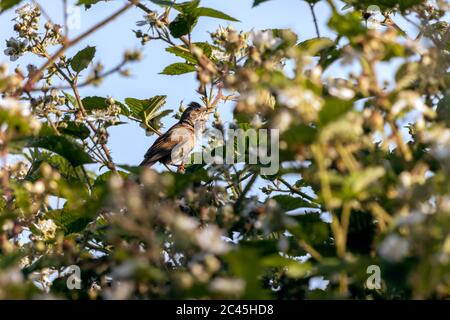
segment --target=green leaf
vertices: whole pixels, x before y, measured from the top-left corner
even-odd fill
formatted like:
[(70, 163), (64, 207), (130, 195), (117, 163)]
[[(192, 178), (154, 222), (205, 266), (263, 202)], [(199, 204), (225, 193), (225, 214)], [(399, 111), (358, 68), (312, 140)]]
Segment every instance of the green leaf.
[(62, 229), (66, 235), (80, 232), (85, 229), (86, 226), (92, 221), (92, 217), (80, 215), (80, 213), (75, 210), (69, 210), (65, 208), (61, 209), (52, 210), (46, 213), (47, 217), (52, 219), (58, 226), (62, 228)]
[(238, 22), (240, 21), (222, 12), (211, 8), (201, 7), (197, 9), (196, 10), (195, 12), (197, 16), (203, 16), (215, 18), (225, 20)]
[(155, 114), (166, 102), (166, 97), (168, 96), (163, 95), (159, 95), (151, 98), (142, 100), (133, 98), (125, 98), (125, 102), (130, 109), (131, 110), (131, 114), (137, 118), (142, 119), (147, 113), (147, 116), (151, 116)]
[(196, 66), (185, 63), (174, 63), (164, 68), (164, 70), (159, 74), (172, 75), (178, 75), (192, 72), (196, 71)]
[[(7, 268), (17, 267), (19, 264), (21, 259), (26, 256), (26, 252), (21, 250), (14, 250), (16, 251), (2, 253), (0, 257), (0, 270), (9, 269)], [(2, 271), (3, 275), (4, 274), (6, 273)]]
[(185, 46), (179, 46), (175, 47), (169, 47), (165, 49), (165, 51), (173, 54), (184, 59), (188, 62), (189, 62), (193, 64), (197, 64), (197, 60)]
[(445, 126), (450, 127), (450, 96), (446, 94), (439, 102), (437, 106), (436, 113), (437, 111), (437, 120), (442, 121), (447, 125)]
[(295, 197), (288, 195), (276, 195), (271, 198), (275, 200), (284, 211), (289, 211), (300, 208), (317, 208), (317, 205), (316, 205), (305, 200), (299, 197)]
[(398, 8), (402, 11), (412, 8), (414, 6), (425, 2), (425, 0), (404, 0), (400, 1), (396, 0), (345, 0), (346, 3), (353, 6), (358, 9), (363, 10), (367, 9), (369, 6), (374, 5), (378, 6), (381, 10), (385, 10)]
[(94, 47), (87, 46), (87, 47), (78, 52), (72, 59), (70, 63), (71, 67), (74, 71), (78, 73), (87, 68), (88, 66), (92, 61), (94, 57), (96, 52), (96, 48)]
[(242, 243), (239, 249), (228, 253), (223, 258), (228, 263), (229, 267), (233, 274), (245, 280), (245, 291), (243, 299), (261, 299), (268, 298), (269, 294), (268, 291), (263, 289), (261, 285), (260, 276), (264, 271), (265, 267), (262, 262), (261, 256), (257, 249), (245, 246)]
[[(196, 64), (198, 63), (196, 58), (192, 55), (191, 51), (186, 47), (188, 46), (182, 45), (184, 46), (169, 47), (165, 49), (166, 51), (184, 59), (188, 62), (192, 64)], [(200, 48), (206, 56), (210, 58), (212, 54), (212, 48), (210, 44), (206, 42), (195, 42), (194, 41), (193, 46)]]
[(369, 167), (361, 171), (355, 172), (353, 173), (345, 180), (343, 188), (343, 192), (347, 199), (353, 199), (354, 197), (367, 192), (367, 189), (369, 186), (377, 181), (385, 174), (384, 168), (380, 166), (376, 167)]
[(79, 0), (76, 5), (92, 5), (102, 1), (106, 1), (104, 0)]
[(13, 7), (21, 2), (23, 0), (0, 0), (0, 12), (3, 12)]
[(270, 256), (262, 258), (261, 261), (262, 265), (266, 267), (277, 268), (281, 268), (285, 270), (287, 275), (292, 278), (301, 278), (308, 274), (312, 267), (311, 263), (307, 262), (298, 262), (289, 258), (283, 257), (278, 254), (275, 254)]
[(149, 0), (153, 3), (158, 4), (156, 5), (167, 6), (176, 6), (176, 4), (174, 2), (165, 0)]
[[(172, 36), (176, 38), (179, 38), (190, 33), (193, 29), (197, 23), (200, 16), (204, 16), (216, 18), (231, 21), (238, 21), (238, 20), (220, 11), (210, 8), (198, 7), (200, 0), (195, 0), (193, 1), (185, 2), (178, 4), (170, 4), (173, 8), (180, 12), (175, 18), (169, 25), (169, 29)], [(165, 3), (161, 3), (159, 4), (168, 5)]]
[(104, 173), (99, 175), (95, 180), (94, 185), (94, 187), (100, 185), (106, 185), (106, 184), (111, 177), (118, 174), (124, 178), (126, 178), (130, 175), (129, 174), (123, 171), (119, 171), (115, 172), (111, 171), (108, 171)]
[(180, 3), (173, 5), (174, 8), (180, 12), (187, 14), (193, 14), (194, 12), (198, 7), (200, 3), (200, 0), (191, 0), (193, 1), (188, 1)]
[(408, 62), (399, 67), (395, 75), (395, 79), (397, 83), (397, 88), (398, 90), (402, 90), (407, 88), (410, 86), (418, 79), (420, 72), (419, 73), (420, 68), (420, 64), (417, 62)]
[(162, 127), (161, 118), (167, 115), (173, 111), (171, 110), (166, 110), (159, 112), (159, 111), (166, 101), (166, 95), (159, 95), (161, 96), (156, 96), (149, 99), (141, 100), (133, 98), (126, 98), (125, 102), (129, 107), (131, 111), (132, 119), (136, 121), (140, 122), (146, 125), (146, 129), (148, 133), (153, 133), (158, 130)]
[(42, 136), (31, 139), (27, 145), (27, 147), (31, 147), (42, 148), (53, 152), (60, 155), (69, 161), (74, 167), (85, 164), (94, 162), (88, 154), (84, 150), (82, 146), (64, 136)]
[(345, 114), (352, 109), (353, 105), (353, 101), (342, 100), (335, 98), (327, 98), (325, 104), (319, 113), (319, 122), (322, 127), (329, 123), (336, 120)]
[(207, 172), (204, 168), (199, 168), (201, 169), (196, 170), (188, 175), (179, 173), (165, 172), (161, 174), (161, 178), (168, 182), (166, 191), (169, 197), (176, 197), (182, 192), (192, 186), (201, 181), (208, 181), (209, 179)]
[(68, 93), (63, 91), (63, 93), (65, 96), (67, 100), (70, 105), (75, 107), (77, 106), (77, 102), (75, 98), (75, 97)]
[(341, 15), (336, 12), (333, 13), (331, 18), (328, 23), (328, 26), (342, 36), (347, 36), (348, 38), (352, 38), (365, 33), (366, 29), (363, 25), (359, 12), (352, 11), (344, 15)]
[(198, 16), (186, 14), (179, 14), (169, 25), (169, 29), (172, 36), (176, 38), (179, 38), (190, 33), (195, 26), (198, 21)]
[(297, 47), (305, 51), (313, 56), (317, 56), (319, 52), (320, 52), (325, 49), (329, 48), (335, 45), (335, 43), (332, 39), (325, 37), (320, 37), (322, 38), (317, 38), (309, 39), (299, 43)]
[(281, 137), (281, 140), (286, 142), (288, 146), (295, 146), (299, 144), (308, 144), (312, 143), (315, 139), (317, 135), (317, 129), (313, 127), (304, 124), (300, 124), (290, 128), (284, 132)]
[(288, 231), (293, 234), (297, 238), (303, 240), (307, 243), (314, 246), (319, 245), (323, 245), (325, 241), (329, 238), (330, 232), (329, 225), (323, 221), (320, 217), (320, 213), (311, 212), (294, 216), (292, 216), (297, 223), (292, 225), (288, 227)]
[(69, 121), (64, 123), (68, 126), (64, 128), (59, 128), (59, 132), (70, 135), (76, 138), (82, 139), (83, 140), (89, 137), (90, 131), (88, 127), (84, 124), (81, 124), (74, 121)]
[(254, 0), (253, 5), (253, 7), (255, 7), (262, 3), (269, 1), (270, 0)]
[[(34, 182), (42, 178), (42, 170), (40, 170), (42, 164), (45, 163), (49, 164), (52, 168), (58, 171), (63, 179), (72, 187), (76, 186), (74, 185), (82, 186), (85, 182), (84, 178), (80, 180), (80, 177), (83, 177), (83, 173), (80, 168), (74, 168), (67, 159), (61, 156), (50, 152), (43, 151), (41, 150), (33, 160), (33, 164), (27, 174), (25, 180)], [(86, 188), (87, 191), (87, 185)]]
[[(88, 113), (92, 111), (93, 110), (100, 110), (108, 108), (108, 105), (106, 101), (108, 99), (104, 97), (94, 96), (89, 96), (82, 99), (82, 103), (84, 108)], [(127, 116), (129, 116), (130, 112), (126, 106), (122, 103), (118, 101), (115, 101), (115, 104), (119, 105), (121, 109), (121, 114)]]

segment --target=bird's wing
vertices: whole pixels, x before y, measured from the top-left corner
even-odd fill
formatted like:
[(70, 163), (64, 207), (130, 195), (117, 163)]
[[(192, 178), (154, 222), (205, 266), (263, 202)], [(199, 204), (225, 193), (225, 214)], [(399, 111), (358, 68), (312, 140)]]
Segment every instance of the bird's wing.
[(157, 139), (153, 144), (148, 150), (144, 156), (144, 160), (141, 165), (151, 165), (160, 160), (169, 156), (171, 153), (174, 147), (183, 142), (185, 138), (185, 132), (181, 124), (177, 124), (172, 127), (165, 133), (157, 138)]

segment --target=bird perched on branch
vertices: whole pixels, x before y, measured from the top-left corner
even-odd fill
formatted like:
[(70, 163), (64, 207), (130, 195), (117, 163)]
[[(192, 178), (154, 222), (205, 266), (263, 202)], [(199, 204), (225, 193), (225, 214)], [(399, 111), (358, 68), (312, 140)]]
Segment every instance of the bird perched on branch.
[(208, 109), (195, 102), (191, 102), (181, 116), (180, 120), (165, 133), (159, 136), (143, 157), (144, 159), (139, 166), (147, 166), (152, 167), (156, 162), (160, 162), (166, 166), (169, 165), (175, 165), (179, 166), (179, 171), (184, 171), (184, 165), (185, 161), (194, 147), (196, 142), (196, 135), (204, 130), (204, 126), (207, 119)]

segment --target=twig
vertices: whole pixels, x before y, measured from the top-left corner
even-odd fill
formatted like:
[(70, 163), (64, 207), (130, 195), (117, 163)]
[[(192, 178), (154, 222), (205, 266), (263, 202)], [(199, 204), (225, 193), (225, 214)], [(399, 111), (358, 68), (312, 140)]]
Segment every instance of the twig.
[(312, 13), (313, 20), (315, 27), (317, 38), (319, 38), (321, 37), (316, 15), (314, 9), (315, 3), (308, 2), (310, 7), (311, 15)]
[(314, 203), (315, 199), (303, 192), (298, 189), (297, 189), (292, 186), (286, 181), (283, 178), (279, 177), (276, 179), (281, 182), (284, 185), (293, 193), (297, 194), (313, 203)]
[(67, 38), (69, 33), (68, 20), (68, 5), (67, 0), (63, 0), (63, 8), (64, 26), (64, 37)]
[(96, 31), (116, 18), (132, 7), (135, 2), (136, 1), (130, 0), (130, 2), (114, 13), (110, 16), (95, 25), (74, 39), (69, 41), (64, 42), (61, 48), (55, 53), (35, 72), (30, 77), (24, 87), (24, 91), (28, 91), (33, 87), (34, 83), (40, 79), (43, 75), (44, 71), (49, 67), (69, 48), (75, 45), (88, 36)]

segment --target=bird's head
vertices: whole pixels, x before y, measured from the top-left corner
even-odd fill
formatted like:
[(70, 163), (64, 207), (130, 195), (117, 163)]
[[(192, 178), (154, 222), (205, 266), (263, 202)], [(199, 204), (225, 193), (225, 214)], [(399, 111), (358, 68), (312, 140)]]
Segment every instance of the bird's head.
[(203, 107), (199, 104), (195, 102), (191, 102), (181, 116), (180, 121), (181, 122), (186, 122), (190, 123), (193, 127), (198, 121), (206, 121), (208, 110), (206, 107)]

